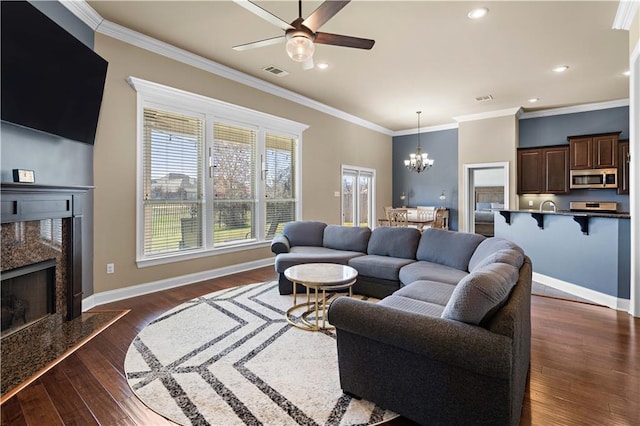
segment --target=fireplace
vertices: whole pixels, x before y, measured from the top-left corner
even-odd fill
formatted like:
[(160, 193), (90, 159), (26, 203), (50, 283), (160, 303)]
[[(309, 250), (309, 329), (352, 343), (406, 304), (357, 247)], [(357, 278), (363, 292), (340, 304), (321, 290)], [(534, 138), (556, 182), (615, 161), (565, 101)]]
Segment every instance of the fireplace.
[(44, 261), (3, 272), (1, 279), (1, 325), (0, 336), (4, 337), (46, 317), (51, 314), (55, 313), (55, 273), (57, 261), (54, 259)]
[(81, 228), (83, 195), (90, 187), (68, 187), (12, 183), (2, 183), (1, 204), (2, 221), (1, 230), (1, 269), (0, 278), (2, 282), (2, 337), (21, 330), (41, 319), (48, 318), (52, 321), (70, 320), (79, 316), (82, 311), (82, 269)]

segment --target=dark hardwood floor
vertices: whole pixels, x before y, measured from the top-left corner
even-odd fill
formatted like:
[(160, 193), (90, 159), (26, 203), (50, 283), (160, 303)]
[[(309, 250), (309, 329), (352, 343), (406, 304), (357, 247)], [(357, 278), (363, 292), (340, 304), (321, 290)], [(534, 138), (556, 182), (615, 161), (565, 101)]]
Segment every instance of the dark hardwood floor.
[[(640, 425), (640, 319), (603, 307), (537, 296), (532, 296), (532, 356), (530, 378), (525, 397), (521, 425)], [(163, 425), (171, 423), (147, 408), (135, 397), (127, 384), (123, 371), (125, 354), (133, 338), (153, 319), (168, 309), (197, 296), (233, 286), (276, 279), (273, 266), (103, 305), (97, 309), (131, 309), (129, 313), (2, 405), (1, 410), (2, 425), (92, 425)], [(414, 423), (401, 418), (388, 422), (388, 426), (406, 426)]]

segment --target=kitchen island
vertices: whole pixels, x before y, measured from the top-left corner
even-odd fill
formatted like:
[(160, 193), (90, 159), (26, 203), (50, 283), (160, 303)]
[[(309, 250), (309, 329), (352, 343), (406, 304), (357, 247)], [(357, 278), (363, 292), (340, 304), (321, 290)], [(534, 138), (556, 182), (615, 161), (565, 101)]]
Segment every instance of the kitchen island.
[(495, 213), (495, 236), (506, 238), (521, 246), (532, 260), (535, 281), (539, 282), (597, 303), (621, 310), (627, 310), (629, 306), (630, 288), (630, 215), (623, 213), (581, 212), (567, 211), (511, 210), (501, 210)]

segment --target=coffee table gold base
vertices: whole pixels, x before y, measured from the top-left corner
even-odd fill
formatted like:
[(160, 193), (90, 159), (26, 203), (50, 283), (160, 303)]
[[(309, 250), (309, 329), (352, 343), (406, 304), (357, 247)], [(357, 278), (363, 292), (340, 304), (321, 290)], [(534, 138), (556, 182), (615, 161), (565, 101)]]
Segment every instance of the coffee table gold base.
[[(333, 290), (349, 289), (349, 297), (353, 296), (352, 287), (356, 280), (347, 283), (339, 285), (332, 285), (328, 287), (321, 285), (308, 284), (293, 282), (293, 289), (294, 305), (286, 311), (286, 318), (288, 323), (300, 329), (310, 331), (331, 330), (335, 327), (326, 324), (326, 312), (331, 300), (336, 294), (330, 294), (327, 298), (326, 289)], [(297, 304), (297, 284), (303, 284), (306, 288), (306, 302)], [(307, 308), (300, 316), (300, 322), (295, 322), (293, 318), (293, 312), (303, 308)], [(314, 288), (315, 298), (314, 302), (311, 299), (311, 289)], [(315, 319), (313, 322), (308, 320), (308, 316), (314, 313)], [(321, 298), (318, 296), (321, 291)], [(320, 317), (322, 320), (320, 325)]]

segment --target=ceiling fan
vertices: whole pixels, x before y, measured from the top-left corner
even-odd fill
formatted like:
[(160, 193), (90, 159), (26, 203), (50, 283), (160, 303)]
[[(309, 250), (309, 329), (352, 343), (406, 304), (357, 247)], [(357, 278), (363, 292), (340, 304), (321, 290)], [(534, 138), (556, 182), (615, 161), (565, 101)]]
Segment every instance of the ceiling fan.
[(295, 61), (303, 63), (303, 69), (313, 69), (314, 42), (315, 43), (371, 50), (375, 42), (374, 40), (342, 35), (321, 32), (317, 30), (348, 4), (350, 0), (326, 0), (313, 12), (306, 19), (302, 18), (302, 0), (299, 0), (299, 17), (292, 22), (288, 23), (249, 0), (233, 0), (239, 5), (258, 16), (286, 31), (283, 36), (275, 37), (240, 45), (234, 46), (234, 50), (241, 51), (275, 44), (286, 41), (286, 50), (289, 57)]

